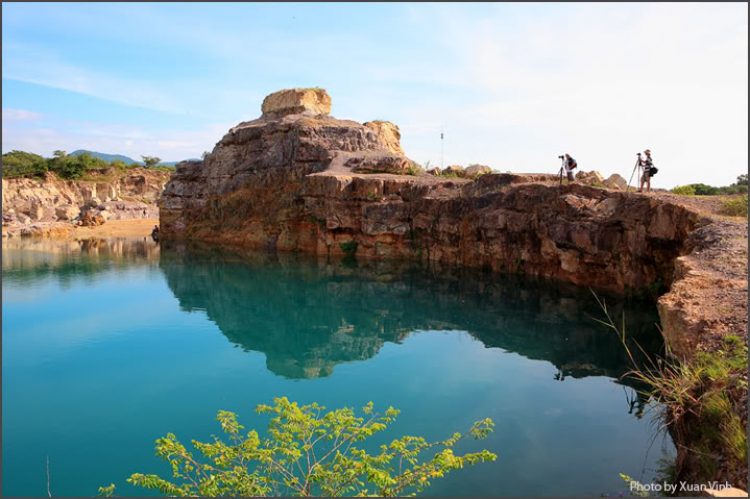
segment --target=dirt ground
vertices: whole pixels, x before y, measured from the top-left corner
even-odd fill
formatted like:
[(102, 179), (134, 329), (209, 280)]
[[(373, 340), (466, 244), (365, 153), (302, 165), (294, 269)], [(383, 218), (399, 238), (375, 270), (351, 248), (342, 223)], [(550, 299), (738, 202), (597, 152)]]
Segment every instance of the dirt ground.
[(154, 226), (159, 224), (159, 219), (129, 219), (127, 220), (111, 220), (100, 226), (92, 227), (75, 227), (72, 237), (76, 239), (116, 237), (149, 237)]

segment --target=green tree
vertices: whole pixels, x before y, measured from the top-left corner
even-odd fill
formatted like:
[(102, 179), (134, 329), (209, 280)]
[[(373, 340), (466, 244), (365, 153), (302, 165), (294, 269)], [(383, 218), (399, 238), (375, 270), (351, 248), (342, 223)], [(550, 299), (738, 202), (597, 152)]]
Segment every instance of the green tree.
[(161, 158), (155, 157), (146, 156), (142, 156), (143, 161), (146, 167), (148, 168), (152, 168), (156, 166), (161, 162)]
[(686, 186), (679, 186), (675, 187), (670, 191), (673, 193), (678, 195), (689, 196), (693, 196), (697, 193), (696, 192), (693, 186), (689, 185), (684, 185)]
[(695, 191), (695, 195), (717, 195), (719, 192), (719, 188), (700, 183), (697, 184), (690, 184)]
[(2, 175), (8, 177), (29, 174), (39, 174), (44, 173), (48, 169), (46, 160), (42, 157), (36, 154), (14, 150), (2, 155)]
[(748, 174), (743, 174), (738, 176), (735, 185), (741, 185), (748, 186)]
[(67, 156), (67, 155), (66, 151), (60, 150), (55, 150), (53, 153), (53, 157), (56, 158), (61, 158)]
[[(301, 407), (285, 398), (275, 398), (273, 406), (259, 405), (255, 411), (272, 416), (268, 425), (268, 438), (262, 439), (254, 429), (245, 435), (234, 413), (219, 410), (217, 418), (230, 442), (226, 443), (215, 436), (211, 444), (192, 440), (193, 447), (202, 454), (205, 460), (195, 457), (171, 434), (156, 440), (156, 454), (171, 464), (174, 482), (155, 475), (133, 474), (127, 481), (137, 486), (158, 491), (169, 496), (319, 496), (334, 497), (353, 495), (401, 496), (418, 492), (429, 486), (431, 481), (457, 469), (496, 459), (496, 455), (486, 450), (461, 456), (454, 454), (453, 447), (465, 437), (458, 433), (443, 441), (428, 443), (422, 437), (405, 436), (380, 447), (379, 453), (373, 455), (355, 446), (387, 427), (400, 412), (391, 407), (382, 414), (373, 412), (373, 402), (362, 408), (363, 417), (357, 417), (352, 409), (344, 408), (324, 413), (325, 408), (315, 403)], [(466, 436), (482, 440), (491, 432), (494, 424), (490, 418), (474, 423)], [(114, 484), (99, 489), (100, 495), (113, 496), (115, 488)], [(424, 452), (433, 456), (422, 462), (418, 456)]]

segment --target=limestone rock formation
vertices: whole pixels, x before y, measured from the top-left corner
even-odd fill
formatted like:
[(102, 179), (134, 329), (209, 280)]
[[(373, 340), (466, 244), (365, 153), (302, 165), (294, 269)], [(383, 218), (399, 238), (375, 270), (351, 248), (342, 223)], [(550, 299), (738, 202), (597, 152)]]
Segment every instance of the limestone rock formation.
[(263, 118), (279, 118), (287, 115), (300, 114), (313, 116), (320, 115), (329, 115), (331, 108), (331, 98), (325, 90), (317, 88), (312, 88), (308, 89), (296, 89), (282, 90), (269, 95), (264, 100), (262, 106)]
[(604, 184), (604, 178), (598, 171), (594, 171), (586, 172), (581, 170), (576, 173), (575, 177), (577, 181), (590, 185), (595, 185), (600, 186)]
[(374, 121), (362, 123), (363, 125), (375, 131), (384, 141), (390, 152), (400, 155), (405, 155), (400, 143), (401, 137), (399, 127), (390, 122), (386, 121), (374, 120)]
[(444, 169), (442, 173), (442, 174), (446, 175), (450, 175), (452, 174), (457, 176), (462, 177), (465, 175), (465, 170), (462, 166), (458, 165), (450, 165)]
[[(576, 283), (622, 292), (641, 289), (660, 279), (665, 285), (671, 282), (675, 259), (683, 250), (684, 241), (700, 216), (677, 205), (574, 183), (560, 187), (552, 175), (483, 174), (475, 179), (464, 178), (464, 168), (452, 166), (445, 169), (452, 176), (396, 175), (413, 163), (403, 155), (394, 154), (383, 134), (358, 123), (322, 115), (275, 115), (270, 111), (257, 120), (242, 123), (228, 132), (204, 161), (182, 162), (166, 188), (159, 207), (163, 239), (195, 239), (233, 243), (270, 250), (297, 250), (328, 255), (342, 254), (356, 242), (356, 254), (367, 257), (419, 259), (430, 264), (437, 262), (553, 277)], [(595, 173), (584, 175), (599, 183), (603, 178)]]
[(617, 174), (613, 174), (604, 181), (605, 184), (608, 188), (622, 190), (626, 190), (627, 186), (627, 181), (621, 176)]
[(76, 218), (80, 213), (80, 209), (76, 206), (68, 204), (63, 205), (59, 205), (55, 210), (56, 215), (58, 220), (68, 221)]
[(474, 178), (482, 174), (491, 173), (492, 169), (488, 166), (482, 165), (472, 165), (467, 167), (465, 171), (465, 176), (468, 178)]
[(100, 211), (108, 210), (114, 219), (139, 218), (158, 218), (158, 210), (156, 201), (160, 196), (170, 176), (169, 172), (147, 170), (142, 168), (136, 168), (112, 181), (113, 172), (104, 172), (102, 182), (90, 181), (72, 181), (58, 179), (53, 173), (48, 173), (44, 179), (18, 178), (2, 179), (2, 206), (4, 215), (12, 213), (17, 214), (16, 221), (22, 216), (36, 222), (73, 221), (78, 217), (80, 212), (93, 209)]

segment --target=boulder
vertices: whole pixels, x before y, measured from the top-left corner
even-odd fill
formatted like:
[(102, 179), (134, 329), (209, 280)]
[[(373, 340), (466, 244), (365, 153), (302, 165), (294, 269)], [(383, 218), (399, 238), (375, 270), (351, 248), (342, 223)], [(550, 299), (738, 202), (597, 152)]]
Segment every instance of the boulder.
[(627, 187), (627, 181), (621, 176), (617, 174), (613, 174), (604, 182), (607, 187), (614, 189), (625, 190)]
[(431, 169), (426, 172), (427, 173), (431, 175), (438, 176), (442, 173), (441, 172), (440, 168), (436, 167)]
[(604, 178), (599, 172), (595, 171), (586, 172), (584, 171), (580, 171), (575, 175), (575, 179), (582, 183), (593, 185), (604, 184)]
[(33, 203), (29, 211), (28, 212), (28, 216), (32, 219), (38, 221), (44, 218), (44, 210), (43, 206), (39, 203)]
[(463, 167), (459, 165), (451, 165), (447, 167), (446, 167), (444, 171), (443, 170), (443, 175), (449, 175), (453, 174), (458, 176), (460, 177), (464, 177), (465, 175), (465, 171)]
[(28, 216), (24, 214), (17, 214), (17, 219), (20, 224), (27, 225), (32, 221), (31, 217)]
[(331, 99), (327, 92), (323, 89), (317, 88), (308, 88), (306, 89), (292, 89), (282, 90), (269, 95), (265, 98), (262, 104), (262, 118), (280, 118), (287, 115), (298, 114), (302, 114), (311, 116), (324, 115), (329, 115), (331, 108)]
[(398, 126), (390, 122), (386, 121), (375, 120), (373, 121), (363, 123), (363, 126), (371, 129), (377, 133), (385, 143), (390, 153), (404, 155), (404, 152), (400, 144), (401, 135)]
[(80, 213), (80, 209), (76, 206), (65, 204), (55, 207), (55, 214), (57, 219), (67, 221), (72, 220), (77, 217)]
[(90, 227), (95, 226), (103, 225), (106, 221), (101, 215), (97, 214), (90, 210), (85, 212), (81, 215), (80, 222), (81, 226), (88, 226)]
[(480, 165), (476, 164), (477, 165), (472, 165), (466, 168), (465, 173), (466, 178), (474, 178), (478, 176), (486, 173), (490, 173), (492, 171), (490, 167), (484, 165)]

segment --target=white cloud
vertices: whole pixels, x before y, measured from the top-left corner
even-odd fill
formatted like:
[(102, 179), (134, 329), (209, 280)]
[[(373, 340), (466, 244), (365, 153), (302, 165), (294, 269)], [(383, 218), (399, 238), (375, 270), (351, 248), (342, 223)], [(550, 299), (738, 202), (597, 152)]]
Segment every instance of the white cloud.
[(42, 115), (36, 112), (20, 109), (2, 108), (2, 116), (3, 126), (6, 126), (6, 123), (18, 122), (27, 121), (37, 121), (41, 119)]
[[(747, 5), (667, 4), (609, 5), (576, 4), (564, 19), (533, 18), (509, 31), (501, 28), (497, 19), (479, 20), (463, 16), (452, 8), (432, 30), (439, 32), (447, 56), (455, 67), (444, 78), (454, 85), (461, 85), (478, 98), (455, 94), (437, 104), (433, 101), (416, 102), (400, 113), (405, 151), (432, 149), (431, 161), (438, 157), (435, 122), (446, 126), (446, 155), (463, 164), (483, 160), (500, 171), (545, 171), (556, 168), (556, 155), (567, 151), (575, 156), (583, 168), (629, 176), (636, 152), (650, 147), (661, 170), (654, 184), (670, 186), (694, 182), (726, 185), (747, 169), (748, 100)], [(410, 135), (406, 131), (432, 128), (431, 132)]]
[(115, 133), (93, 133), (83, 124), (79, 127), (62, 130), (42, 127), (33, 128), (3, 127), (3, 153), (12, 150), (22, 150), (36, 153), (49, 158), (54, 150), (63, 150), (70, 151), (84, 149), (113, 154), (123, 154), (137, 160), (143, 155), (156, 156), (165, 161), (174, 161), (199, 157), (203, 151), (211, 151), (215, 145), (233, 124), (223, 123), (211, 123), (199, 130), (183, 131), (166, 130), (153, 132), (143, 132), (133, 133), (128, 136)]

